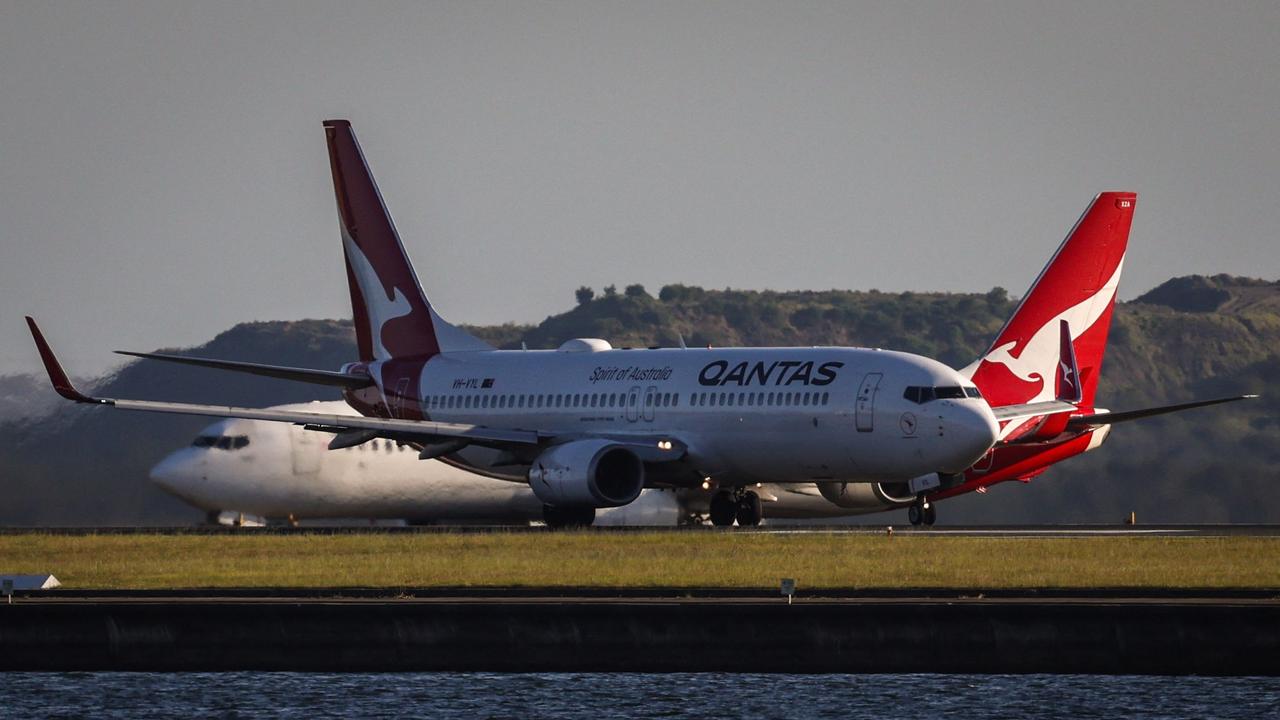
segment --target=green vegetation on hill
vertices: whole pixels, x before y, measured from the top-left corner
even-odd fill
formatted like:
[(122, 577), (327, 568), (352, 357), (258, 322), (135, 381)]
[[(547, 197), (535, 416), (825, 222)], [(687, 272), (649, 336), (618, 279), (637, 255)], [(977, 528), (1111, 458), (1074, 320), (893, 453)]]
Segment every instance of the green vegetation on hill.
[[(1221, 276), (1176, 278), (1117, 308), (1099, 390), (1099, 403), (1117, 410), (1237, 393), (1260, 392), (1263, 399), (1116, 426), (1105, 448), (1057, 466), (1025, 488), (1016, 483), (949, 501), (939, 508), (943, 523), (1115, 522), (1134, 510), (1142, 522), (1280, 522), (1280, 406), (1273, 388), (1280, 375), (1280, 283)], [(847, 345), (880, 347), (924, 354), (961, 368), (983, 351), (1015, 306), (1000, 287), (983, 294), (711, 290), (685, 285), (666, 285), (654, 297), (637, 284), (623, 289), (579, 289), (573, 309), (535, 324), (469, 328), (501, 348), (553, 348), (574, 337), (601, 337), (620, 347), (675, 346), (681, 336), (689, 346)], [(0, 458), (6, 502), (0, 505), (0, 524), (170, 524), (196, 520), (200, 515), (147, 483), (146, 470), (167, 452), (186, 443), (208, 420), (151, 416), (64, 404), (46, 423), (10, 423), (0, 435)], [(132, 363), (98, 384), (99, 393), (123, 397), (261, 405), (337, 398), (332, 389), (156, 363)], [(189, 354), (308, 367), (335, 368), (355, 356), (349, 321), (307, 321), (240, 324)], [(893, 521), (893, 517), (868, 516), (859, 522)]]

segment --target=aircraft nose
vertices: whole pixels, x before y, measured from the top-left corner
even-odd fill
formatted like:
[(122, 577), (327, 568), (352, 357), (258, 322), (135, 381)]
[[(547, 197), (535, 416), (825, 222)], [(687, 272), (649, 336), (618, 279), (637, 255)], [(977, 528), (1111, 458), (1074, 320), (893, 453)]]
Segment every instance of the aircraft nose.
[(164, 458), (149, 471), (148, 477), (152, 482), (170, 492), (182, 496), (196, 476), (196, 459), (192, 448), (185, 448), (170, 454)]
[(962, 472), (983, 457), (996, 442), (999, 432), (999, 426), (991, 409), (985, 402), (969, 400), (954, 403), (947, 414), (945, 422), (945, 433), (952, 441), (948, 443), (954, 450), (949, 467), (942, 468), (943, 472), (954, 473)]

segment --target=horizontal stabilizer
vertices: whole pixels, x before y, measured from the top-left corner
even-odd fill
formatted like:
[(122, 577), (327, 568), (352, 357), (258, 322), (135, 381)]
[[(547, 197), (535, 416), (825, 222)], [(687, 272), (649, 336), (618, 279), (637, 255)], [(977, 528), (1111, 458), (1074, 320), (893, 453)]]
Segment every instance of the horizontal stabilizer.
[(993, 407), (992, 411), (997, 421), (1003, 422), (1055, 414), (1065, 412), (1075, 411), (1077, 406), (1069, 402), (1058, 400), (1050, 401)]
[(1078, 416), (1070, 419), (1068, 423), (1068, 429), (1080, 429), (1084, 427), (1105, 425), (1141, 419), (1180, 411), (1255, 398), (1259, 395), (1248, 395), (1234, 396), (1138, 410), (1114, 413), (1109, 412)]
[(127, 351), (114, 351), (118, 354), (135, 357), (226, 370), (307, 383), (342, 387), (349, 389), (358, 389), (374, 385), (373, 380), (367, 375), (359, 375), (333, 371), (267, 365), (258, 363), (191, 357), (160, 353), (146, 353)]

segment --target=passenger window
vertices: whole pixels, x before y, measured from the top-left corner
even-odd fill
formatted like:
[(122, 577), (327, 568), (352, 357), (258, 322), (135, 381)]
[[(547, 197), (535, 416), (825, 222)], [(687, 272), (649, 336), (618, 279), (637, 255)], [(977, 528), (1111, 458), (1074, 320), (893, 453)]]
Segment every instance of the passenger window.
[(821, 399), (821, 404), (825, 406), (829, 403), (829, 392), (823, 392)]
[(746, 398), (748, 406), (754, 406), (754, 393), (748, 393)]
[(671, 404), (671, 393), (665, 393), (662, 395), (663, 403), (663, 407), (669, 407)]
[(679, 407), (679, 393), (675, 393), (672, 397), (672, 407)]

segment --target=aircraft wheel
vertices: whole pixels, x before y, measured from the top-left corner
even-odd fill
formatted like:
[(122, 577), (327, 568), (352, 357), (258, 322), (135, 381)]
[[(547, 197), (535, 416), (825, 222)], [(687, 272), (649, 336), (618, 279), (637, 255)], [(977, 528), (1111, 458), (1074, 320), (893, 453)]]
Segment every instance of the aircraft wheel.
[(555, 507), (544, 504), (543, 513), (544, 521), (549, 528), (556, 529), (590, 527), (595, 520), (595, 507)]
[(737, 513), (737, 509), (731, 495), (727, 492), (719, 492), (710, 500), (710, 517), (714, 526), (730, 526), (734, 523)]
[(738, 501), (736, 509), (736, 517), (738, 525), (742, 527), (758, 526), (762, 519), (762, 505), (758, 494), (748, 490)]
[(926, 503), (923, 508), (923, 515), (922, 520), (926, 526), (932, 526), (935, 524), (937, 517), (936, 507), (930, 503)]
[(914, 526), (918, 526), (922, 524), (923, 520), (923, 512), (921, 506), (918, 504), (912, 504), (908, 509), (908, 516), (910, 523)]

